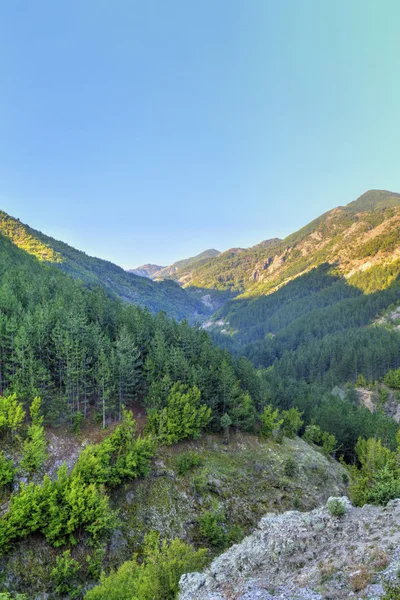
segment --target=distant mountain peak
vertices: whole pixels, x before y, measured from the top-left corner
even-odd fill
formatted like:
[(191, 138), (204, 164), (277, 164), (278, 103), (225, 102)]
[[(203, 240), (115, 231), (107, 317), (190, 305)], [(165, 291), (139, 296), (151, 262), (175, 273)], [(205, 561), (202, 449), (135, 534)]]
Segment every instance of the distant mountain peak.
[(142, 277), (146, 277), (151, 279), (154, 274), (159, 271), (167, 267), (159, 265), (153, 264), (145, 264), (133, 269), (128, 269), (128, 272)]
[(400, 194), (386, 190), (371, 189), (364, 193), (356, 200), (346, 205), (346, 209), (349, 209), (353, 212), (365, 212), (373, 210), (385, 209), (393, 207), (400, 206)]
[(191, 266), (198, 266), (219, 255), (219, 251), (215, 249), (208, 249), (198, 254), (198, 255), (177, 261), (168, 266), (160, 266), (152, 264), (148, 264), (129, 270), (129, 272), (155, 280), (173, 278), (179, 281), (180, 275), (186, 275)]

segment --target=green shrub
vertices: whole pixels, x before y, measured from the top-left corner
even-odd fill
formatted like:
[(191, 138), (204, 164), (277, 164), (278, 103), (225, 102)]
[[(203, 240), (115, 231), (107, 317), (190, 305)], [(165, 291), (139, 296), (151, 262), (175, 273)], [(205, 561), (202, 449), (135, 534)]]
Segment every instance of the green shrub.
[(282, 427), (283, 432), (286, 437), (290, 438), (294, 438), (303, 425), (303, 421), (301, 418), (302, 414), (297, 408), (293, 407), (288, 410), (282, 411), (281, 416), (283, 420)]
[(359, 374), (357, 378), (356, 385), (360, 387), (365, 387), (367, 386), (367, 382), (365, 377), (363, 374)]
[(177, 471), (179, 475), (183, 475), (192, 469), (201, 465), (203, 461), (199, 454), (195, 452), (190, 451), (178, 455), (175, 459), (175, 464)]
[(76, 590), (76, 577), (80, 569), (80, 564), (70, 556), (70, 550), (66, 550), (61, 556), (57, 556), (56, 561), (56, 565), (51, 572), (50, 576), (53, 583), (57, 594), (66, 594)]
[(201, 395), (199, 389), (195, 386), (190, 388), (180, 383), (175, 383), (168, 395), (166, 406), (160, 410), (153, 409), (149, 411), (147, 429), (154, 434), (161, 443), (170, 445), (178, 442), (183, 439), (199, 437), (200, 433), (209, 423), (211, 419), (211, 409), (201, 402)]
[(296, 460), (292, 457), (289, 457), (285, 460), (284, 465), (284, 471), (285, 475), (289, 477), (293, 477), (297, 472), (298, 469)]
[(216, 509), (209, 510), (201, 515), (198, 520), (200, 536), (207, 543), (216, 548), (223, 548), (226, 543), (226, 537), (225, 528), (221, 525), (224, 520)]
[(78, 411), (73, 415), (72, 424), (72, 432), (76, 435), (78, 435), (81, 431), (82, 426), (84, 418), (84, 417), (83, 413)]
[(295, 495), (293, 499), (293, 505), (296, 510), (300, 510), (301, 508), (301, 497), (300, 499), (299, 495)]
[(327, 506), (328, 510), (331, 515), (331, 516), (340, 517), (344, 516), (345, 512), (345, 506), (343, 502), (339, 499), (338, 498), (334, 498), (330, 500), (329, 499)]
[(315, 444), (322, 445), (322, 449), (325, 456), (331, 455), (336, 451), (337, 447), (337, 441), (334, 435), (322, 430), (318, 425), (308, 425), (305, 430), (303, 437), (303, 439), (309, 443), (313, 443)]
[(220, 425), (223, 430), (223, 440), (226, 445), (229, 444), (229, 434), (230, 428), (232, 424), (232, 420), (229, 414), (225, 412), (220, 419)]
[(11, 459), (7, 459), (2, 451), (0, 451), (0, 488), (11, 484), (17, 470), (13, 467), (13, 463)]
[(389, 393), (387, 389), (383, 387), (380, 387), (378, 393), (378, 407), (380, 408), (384, 407), (387, 402), (389, 398)]
[(303, 434), (303, 439), (309, 443), (313, 443), (316, 444), (320, 443), (323, 431), (321, 429), (318, 425), (308, 425), (307, 427), (306, 425), (304, 436)]
[(47, 458), (47, 444), (44, 429), (42, 425), (33, 424), (28, 427), (28, 436), (26, 440), (24, 440), (22, 449), (23, 455), (19, 466), (25, 471), (29, 473), (33, 473), (39, 470)]
[(268, 404), (264, 409), (263, 413), (261, 415), (261, 420), (260, 435), (266, 438), (271, 437), (275, 431), (279, 429), (283, 422), (284, 421), (280, 417), (278, 408), (274, 410), (272, 406)]
[(12, 438), (13, 438), (22, 425), (25, 417), (25, 411), (21, 403), (17, 399), (16, 394), (0, 396), (0, 433), (10, 433)]
[(400, 497), (400, 471), (397, 454), (384, 446), (381, 441), (374, 438), (366, 440), (360, 438), (357, 443), (356, 448), (357, 455), (360, 465), (359, 469), (355, 466), (351, 468), (350, 489), (350, 496), (352, 503), (358, 506), (362, 506), (366, 503), (373, 504), (386, 504), (389, 500)]
[(203, 471), (193, 476), (191, 483), (194, 490), (198, 495), (202, 495), (209, 492), (209, 487), (208, 480), (209, 474), (207, 471)]
[(393, 582), (385, 582), (384, 581), (383, 586), (385, 593), (385, 595), (381, 597), (381, 600), (400, 600), (400, 584)]
[(335, 436), (334, 435), (327, 432), (323, 432), (322, 435), (321, 439), (322, 443), (322, 450), (325, 456), (328, 456), (333, 455), (337, 448), (337, 441)]
[(400, 367), (399, 369), (393, 370), (389, 370), (386, 374), (384, 378), (384, 382), (391, 388), (400, 389)]
[(23, 456), (20, 465), (23, 470), (29, 473), (34, 473), (41, 467), (47, 458), (47, 445), (45, 433), (43, 425), (43, 418), (40, 414), (41, 402), (40, 398), (36, 397), (31, 404), (30, 411), (32, 422), (28, 429), (28, 435), (26, 439), (23, 443)]
[(208, 551), (204, 549), (197, 550), (177, 538), (169, 543), (164, 541), (160, 544), (159, 533), (153, 532), (145, 536), (142, 562), (138, 562), (136, 555), (132, 561), (125, 562), (118, 570), (107, 577), (102, 575), (100, 585), (87, 592), (84, 600), (175, 600), (179, 591), (179, 580), (184, 573), (200, 570), (204, 567)]

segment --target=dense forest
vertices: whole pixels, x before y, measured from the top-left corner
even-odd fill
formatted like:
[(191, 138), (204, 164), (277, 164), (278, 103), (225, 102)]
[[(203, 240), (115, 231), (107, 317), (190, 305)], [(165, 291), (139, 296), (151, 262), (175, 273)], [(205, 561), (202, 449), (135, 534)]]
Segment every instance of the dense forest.
[(273, 294), (250, 301), (238, 300), (224, 308), (232, 335), (215, 334), (219, 344), (248, 357), (257, 366), (268, 367), (273, 365), (282, 376), (289, 376), (309, 382), (325, 382), (331, 386), (344, 382), (355, 382), (362, 372), (368, 381), (380, 380), (387, 370), (400, 366), (400, 339), (397, 332), (381, 326), (374, 326), (374, 320), (384, 311), (397, 306), (400, 300), (400, 260), (383, 267), (373, 267), (349, 280), (337, 275), (330, 265), (323, 265), (296, 279)]
[(93, 413), (104, 426), (121, 417), (122, 405), (128, 406), (133, 399), (142, 402), (149, 408), (163, 406), (174, 383), (179, 382), (188, 388), (197, 387), (201, 394), (202, 401), (212, 408), (215, 423), (224, 411), (230, 409), (238, 416), (248, 398), (238, 379), (236, 364), (229, 353), (214, 346), (206, 333), (183, 322), (179, 324), (161, 313), (153, 317), (148, 310), (118, 301), (107, 296), (103, 289), (89, 290), (53, 268), (43, 264), (14, 246), (6, 239), (0, 238), (1, 247), (0, 262), (0, 354), (1, 358), (0, 385), (1, 394), (17, 392), (18, 397), (28, 402), (38, 394), (42, 399), (46, 422), (59, 425), (70, 424), (80, 415), (84, 418)]
[(41, 261), (52, 265), (93, 288), (100, 286), (111, 296), (147, 308), (153, 313), (163, 310), (173, 317), (179, 320), (185, 318), (194, 322), (198, 315), (207, 314), (210, 310), (196, 297), (188, 293), (172, 280), (154, 282), (149, 279), (135, 275), (108, 261), (93, 257), (66, 244), (31, 228), (0, 210), (0, 234), (9, 239), (17, 246)]

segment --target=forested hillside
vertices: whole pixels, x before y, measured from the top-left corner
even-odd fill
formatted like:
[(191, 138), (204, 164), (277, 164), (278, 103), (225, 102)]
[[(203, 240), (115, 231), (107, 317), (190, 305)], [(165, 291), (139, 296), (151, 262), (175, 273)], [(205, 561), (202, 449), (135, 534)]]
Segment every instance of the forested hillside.
[(239, 420), (240, 407), (248, 400), (236, 376), (234, 362), (229, 354), (212, 345), (208, 334), (183, 322), (179, 324), (160, 313), (153, 318), (148, 310), (112, 299), (100, 288), (91, 291), (65, 274), (19, 249), (4, 237), (0, 237), (0, 354), (1, 358), (0, 393), (16, 393), (22, 398), (32, 399), (36, 394), (41, 396), (46, 419), (55, 424), (68, 424), (78, 412), (86, 416), (91, 410), (100, 415), (104, 425), (120, 417), (122, 404), (129, 405), (130, 400), (145, 400), (148, 408), (161, 406), (176, 382), (192, 389), (198, 389), (204, 402), (213, 409), (215, 420), (224, 411), (222, 406), (236, 408)]
[(31, 228), (3, 212), (0, 212), (0, 234), (10, 239), (15, 245), (44, 262), (50, 263), (71, 276), (82, 281), (90, 287), (102, 286), (110, 295), (149, 309), (153, 313), (163, 310), (168, 314), (179, 320), (185, 318), (193, 322), (201, 315), (211, 312), (201, 301), (185, 292), (176, 282), (170, 281), (154, 282), (147, 278), (129, 273), (111, 262), (90, 256), (64, 243)]
[[(400, 388), (400, 335), (396, 320), (400, 303), (400, 262), (396, 239), (397, 196), (374, 196), (374, 211), (362, 212), (372, 202), (369, 195), (343, 210), (358, 219), (348, 222), (349, 230), (363, 230), (370, 221), (371, 240), (347, 247), (361, 262), (329, 261), (324, 251), (318, 260), (266, 295), (238, 297), (225, 303), (208, 326), (214, 338), (200, 325), (193, 326), (119, 298), (114, 276), (104, 279), (103, 264), (81, 253), (32, 231), (4, 214), (0, 244), (0, 563), (7, 572), (7, 582), (0, 582), (0, 590), (25, 591), (34, 583), (36, 592), (52, 593), (51, 598), (82, 598), (103, 574), (100, 586), (87, 594), (87, 598), (117, 598), (122, 581), (161, 600), (163, 572), (170, 582), (167, 600), (175, 598), (180, 573), (205, 565), (207, 548), (210, 557), (243, 536), (265, 509), (262, 489), (255, 504), (248, 496), (248, 485), (237, 484), (237, 475), (249, 482), (265, 468), (254, 462), (256, 455), (269, 466), (268, 497), (276, 493), (274, 509), (310, 507), (315, 500), (306, 486), (325, 486), (327, 480), (312, 453), (324, 454), (324, 473), (338, 456), (348, 467), (332, 466), (336, 489), (349, 484), (354, 503), (383, 503), (400, 495), (397, 446), (400, 440), (398, 422), (384, 414), (388, 388), (395, 402)], [(355, 385), (376, 390), (378, 400), (373, 412), (360, 404)], [(31, 556), (32, 574), (25, 576), (19, 560), (36, 545), (42, 549), (41, 557)], [(182, 446), (207, 434), (210, 441), (182, 453)], [(74, 449), (59, 460), (57, 444), (71, 444)], [(228, 498), (240, 498), (241, 520)], [(314, 224), (295, 238), (300, 242), (316, 229)], [(270, 252), (280, 240), (260, 245), (260, 251)], [(96, 443), (67, 441), (69, 436), (78, 441), (89, 435)], [(232, 294), (225, 288), (216, 292), (225, 300)], [(204, 295), (204, 290), (190, 288), (190, 294)], [(318, 473), (303, 459), (308, 454)], [(164, 283), (186, 294), (175, 282)], [(140, 559), (131, 561), (132, 552), (140, 552)], [(286, 492), (290, 488), (293, 505), (288, 503)], [(327, 218), (322, 216), (317, 227), (325, 226)], [(140, 415), (140, 436), (134, 417)], [(135, 278), (154, 286), (160, 285), (143, 278)], [(118, 573), (109, 574), (125, 560)], [(341, 244), (348, 235), (342, 229)], [(244, 252), (235, 252), (238, 262)]]

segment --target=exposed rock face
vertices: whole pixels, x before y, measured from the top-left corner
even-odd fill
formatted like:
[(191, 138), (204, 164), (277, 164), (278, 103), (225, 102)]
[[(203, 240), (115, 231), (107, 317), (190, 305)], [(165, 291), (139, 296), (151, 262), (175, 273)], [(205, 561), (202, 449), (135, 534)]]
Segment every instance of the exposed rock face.
[[(383, 384), (382, 384), (376, 389), (371, 389), (360, 387), (355, 388), (359, 403), (372, 412), (379, 408), (383, 410), (387, 416), (393, 418), (398, 423), (400, 423), (400, 406), (398, 396), (395, 392)], [(387, 394), (387, 398), (384, 404), (380, 406), (379, 397), (379, 389), (384, 389)]]
[(181, 577), (179, 600), (265, 600), (313, 600), (358, 598), (378, 600), (384, 596), (383, 581), (397, 581), (400, 564), (400, 500), (391, 501), (386, 507), (366, 506), (362, 508), (354, 508), (346, 497), (338, 499), (346, 511), (342, 517), (332, 516), (326, 507), (303, 513), (291, 511), (280, 515), (267, 514), (260, 522), (255, 532), (214, 560), (203, 574), (193, 573)]

